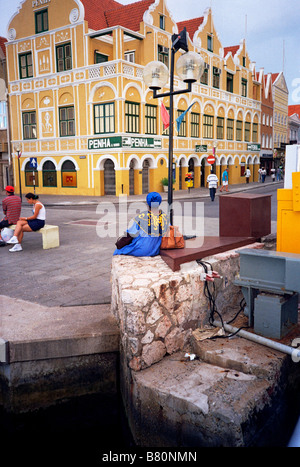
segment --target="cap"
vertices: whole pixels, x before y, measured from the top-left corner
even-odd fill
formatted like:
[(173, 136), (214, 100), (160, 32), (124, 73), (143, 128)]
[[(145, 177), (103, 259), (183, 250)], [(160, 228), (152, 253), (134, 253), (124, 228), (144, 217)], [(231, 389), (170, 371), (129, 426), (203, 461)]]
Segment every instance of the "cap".
[(14, 193), (14, 187), (12, 186), (6, 186), (5, 191), (9, 193)]
[(155, 192), (151, 192), (150, 194), (149, 192), (146, 198), (146, 201), (149, 207), (153, 206), (151, 207), (159, 206), (162, 200), (161, 196), (159, 193)]

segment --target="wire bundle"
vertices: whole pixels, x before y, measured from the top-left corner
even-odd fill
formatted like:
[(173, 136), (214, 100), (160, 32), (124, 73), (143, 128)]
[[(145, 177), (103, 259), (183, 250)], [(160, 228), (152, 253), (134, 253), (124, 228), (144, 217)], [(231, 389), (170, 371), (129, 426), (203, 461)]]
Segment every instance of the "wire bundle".
[[(204, 294), (209, 302), (210, 313), (209, 318), (209, 323), (211, 326), (215, 326), (214, 323), (215, 320), (213, 315), (217, 314), (221, 322), (224, 333), (225, 332), (223, 319), (217, 308), (215, 301), (216, 301), (216, 291), (214, 282), (211, 283), (212, 291), (210, 289), (208, 281), (204, 281)], [(235, 321), (238, 316), (244, 309), (246, 305), (246, 302), (244, 298), (240, 302), (240, 308), (233, 318), (225, 324), (229, 324)], [(210, 273), (209, 272), (209, 267), (212, 272), (213, 270), (212, 266), (208, 261), (197, 260), (197, 263), (202, 266), (206, 274)], [(232, 337), (238, 333), (242, 329), (247, 329), (247, 326), (243, 326), (233, 333), (229, 335), (216, 335), (209, 338), (209, 339), (222, 338), (227, 338)]]

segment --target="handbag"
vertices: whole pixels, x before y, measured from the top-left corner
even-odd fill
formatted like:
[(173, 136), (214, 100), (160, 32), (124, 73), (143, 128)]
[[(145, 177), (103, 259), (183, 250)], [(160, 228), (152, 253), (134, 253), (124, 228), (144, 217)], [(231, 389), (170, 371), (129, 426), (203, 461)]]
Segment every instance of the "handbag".
[(118, 249), (124, 248), (123, 247), (128, 245), (132, 242), (133, 238), (127, 231), (124, 235), (118, 238), (116, 243), (115, 244), (117, 248)]
[(161, 247), (159, 248), (164, 249), (177, 249), (184, 248), (185, 244), (184, 238), (182, 234), (180, 233), (178, 228), (177, 226), (173, 226), (171, 225), (168, 230), (168, 231), (166, 235), (162, 237)]
[(14, 230), (6, 227), (1, 230), (1, 234), (2, 240), (6, 243), (11, 239), (14, 234)]

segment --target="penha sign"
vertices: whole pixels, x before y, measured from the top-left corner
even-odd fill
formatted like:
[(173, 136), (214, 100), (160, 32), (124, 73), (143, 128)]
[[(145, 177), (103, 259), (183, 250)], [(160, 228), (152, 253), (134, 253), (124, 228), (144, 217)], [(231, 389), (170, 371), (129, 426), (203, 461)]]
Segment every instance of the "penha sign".
[(137, 148), (144, 149), (142, 148), (160, 149), (162, 146), (161, 139), (156, 138), (140, 137), (117, 136), (113, 137), (108, 137), (88, 139), (88, 149), (92, 150), (112, 148), (112, 149), (119, 148)]

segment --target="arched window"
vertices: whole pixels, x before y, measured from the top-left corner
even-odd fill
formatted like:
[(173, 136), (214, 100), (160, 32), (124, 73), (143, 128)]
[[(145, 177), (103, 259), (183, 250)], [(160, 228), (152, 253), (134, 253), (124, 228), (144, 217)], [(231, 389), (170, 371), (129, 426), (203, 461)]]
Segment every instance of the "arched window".
[(32, 168), (30, 164), (30, 162), (27, 162), (25, 166), (25, 186), (31, 187), (38, 186), (39, 186), (38, 176), (38, 172), (37, 170)]
[(57, 185), (57, 174), (55, 166), (53, 162), (51, 161), (46, 161), (43, 165), (42, 171), (43, 181), (43, 186), (46, 187), (56, 187)]
[(75, 166), (73, 162), (69, 160), (66, 160), (62, 165), (61, 171), (62, 179), (62, 187), (77, 187), (77, 174)]

